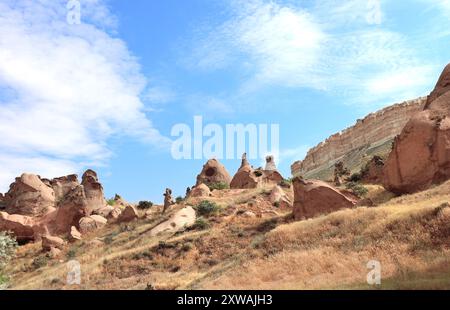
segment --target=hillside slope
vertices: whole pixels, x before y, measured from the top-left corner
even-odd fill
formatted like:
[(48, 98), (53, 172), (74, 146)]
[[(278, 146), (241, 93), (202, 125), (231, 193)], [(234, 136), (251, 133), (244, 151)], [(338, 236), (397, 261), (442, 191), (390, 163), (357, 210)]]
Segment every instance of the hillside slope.
[[(61, 260), (47, 260), (37, 244), (31, 244), (21, 247), (17, 257), (8, 271), (11, 276), (12, 289), (254, 289), (278, 289), (369, 288), (365, 283), (368, 270), (365, 266), (369, 260), (379, 260), (382, 265), (382, 288), (450, 288), (450, 208), (447, 203), (450, 199), (450, 181), (440, 186), (417, 194), (395, 198), (378, 186), (368, 186), (370, 197), (381, 205), (371, 208), (364, 207), (338, 212), (306, 221), (292, 222), (290, 209), (280, 209), (265, 203), (270, 189), (236, 190), (215, 191), (210, 199), (222, 206), (222, 212), (207, 219), (210, 227), (190, 229), (174, 234), (150, 236), (149, 230), (164, 219), (160, 214), (154, 214), (131, 224), (107, 227), (70, 246)], [(67, 262), (73, 258), (81, 263), (81, 286), (66, 286)], [(245, 216), (245, 210), (250, 210), (262, 217)], [(199, 201), (187, 201), (186, 204), (194, 204)], [(173, 213), (184, 204), (175, 206)]]

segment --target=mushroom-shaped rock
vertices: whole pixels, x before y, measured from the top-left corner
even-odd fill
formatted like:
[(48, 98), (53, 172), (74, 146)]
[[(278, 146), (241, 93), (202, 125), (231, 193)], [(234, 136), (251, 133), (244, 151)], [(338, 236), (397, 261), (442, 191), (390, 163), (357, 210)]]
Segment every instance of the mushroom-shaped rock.
[(87, 199), (89, 214), (96, 210), (102, 208), (106, 205), (106, 201), (104, 197), (103, 187), (99, 181), (96, 173), (92, 170), (87, 170), (82, 177), (82, 184), (84, 187), (85, 194)]
[(189, 192), (189, 197), (194, 197), (192, 198), (199, 197), (209, 197), (211, 193), (211, 192), (208, 186), (202, 183), (203, 184), (200, 184), (191, 189), (190, 194)]
[(4, 203), (6, 206), (5, 211), (11, 214), (17, 214), (29, 216), (41, 216), (49, 212), (55, 205), (55, 195), (53, 189), (48, 186), (41, 180), (39, 176), (32, 174), (24, 174), (20, 177), (16, 178), (15, 182), (11, 184), (10, 188), (4, 199)]
[(348, 208), (353, 208), (357, 202), (354, 198), (346, 195), (337, 189), (322, 181), (310, 180), (306, 181), (299, 178), (295, 178), (293, 183), (294, 191), (294, 204), (293, 213), (296, 220), (311, 218), (319, 215), (331, 213), (338, 210)]
[(204, 184), (209, 185), (213, 184), (222, 183), (229, 185), (231, 181), (231, 177), (223, 165), (216, 159), (212, 159), (207, 161), (203, 168), (201, 172), (197, 177), (197, 181), (196, 185)]
[(241, 166), (237, 172), (234, 176), (230, 184), (230, 188), (235, 189), (249, 189), (258, 187), (259, 178), (260, 174), (255, 174), (254, 170), (248, 162), (245, 153), (242, 158)]
[(117, 222), (122, 223), (126, 222), (130, 222), (134, 220), (138, 219), (139, 216), (137, 211), (135, 207), (130, 205), (128, 205), (121, 213), (118, 218), (117, 221)]
[(53, 248), (56, 248), (61, 250), (65, 248), (66, 242), (62, 239), (58, 237), (54, 236), (46, 235), (44, 235), (40, 238), (42, 238), (42, 247), (44, 251), (49, 251)]
[(435, 90), (431, 94), (424, 110), (416, 114), (406, 125), (399, 136), (395, 140), (392, 151), (389, 156), (384, 166), (384, 174), (383, 185), (389, 190), (398, 194), (412, 193), (418, 191), (428, 188), (430, 185), (440, 183), (450, 178), (450, 94), (448, 81), (450, 81), (450, 65), (446, 67), (440, 78)]

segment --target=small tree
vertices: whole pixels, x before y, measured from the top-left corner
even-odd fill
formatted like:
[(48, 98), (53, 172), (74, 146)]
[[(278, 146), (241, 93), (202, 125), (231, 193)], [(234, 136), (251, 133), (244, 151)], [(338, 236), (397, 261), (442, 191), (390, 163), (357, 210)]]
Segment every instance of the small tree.
[(15, 238), (8, 233), (0, 232), (0, 289), (6, 286), (8, 281), (8, 277), (3, 274), (3, 270), (12, 258), (14, 257), (16, 249), (18, 245)]
[(144, 210), (149, 209), (153, 206), (153, 202), (149, 201), (140, 201), (138, 204), (137, 208), (140, 209)]
[(195, 207), (196, 210), (198, 215), (201, 216), (205, 216), (207, 217), (216, 214), (220, 211), (221, 208), (216, 204), (214, 202), (206, 201), (207, 200), (203, 201)]

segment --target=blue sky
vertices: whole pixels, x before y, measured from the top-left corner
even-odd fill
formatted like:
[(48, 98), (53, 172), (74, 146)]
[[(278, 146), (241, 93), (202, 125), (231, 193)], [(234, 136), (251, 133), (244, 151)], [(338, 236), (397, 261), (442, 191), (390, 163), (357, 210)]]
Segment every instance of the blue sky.
[[(432, 89), (443, 67), (449, 62), (450, 0), (406, 0), (402, 1), (330, 0), (265, 1), (223, 0), (132, 0), (81, 0), (81, 25), (67, 24), (67, 1), (0, 0), (0, 180), (0, 192), (5, 192), (15, 177), (23, 172), (33, 172), (49, 178), (93, 168), (98, 171), (108, 197), (118, 193), (130, 201), (149, 200), (159, 202), (166, 187), (172, 187), (176, 195), (184, 195), (185, 188), (192, 185), (205, 160), (173, 160), (170, 151), (172, 126), (179, 123), (192, 124), (194, 115), (202, 115), (205, 123), (226, 124), (280, 124), (280, 169), (286, 177), (290, 176), (290, 164), (304, 156), (307, 150), (330, 135), (351, 125), (359, 118), (384, 106), (425, 95)], [(239, 167), (240, 159), (223, 161), (232, 175)], [(253, 160), (253, 164), (258, 167), (262, 160)]]

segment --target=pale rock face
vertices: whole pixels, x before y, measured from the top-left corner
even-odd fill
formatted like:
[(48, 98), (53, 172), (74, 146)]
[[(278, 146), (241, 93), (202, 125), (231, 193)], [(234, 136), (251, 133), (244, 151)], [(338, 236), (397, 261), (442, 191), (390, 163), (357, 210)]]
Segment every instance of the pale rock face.
[(80, 219), (86, 216), (90, 216), (87, 200), (85, 195), (83, 186), (79, 185), (71, 190), (63, 199), (63, 200), (59, 202), (54, 223), (54, 230), (58, 233), (68, 233), (73, 225), (74, 226), (78, 227)]
[(194, 197), (192, 198), (199, 197), (209, 197), (211, 193), (211, 192), (208, 186), (202, 183), (202, 184), (199, 185), (194, 187), (190, 192), (189, 197)]
[[(338, 133), (331, 136), (326, 140), (315, 147), (309, 150), (304, 160), (295, 162), (291, 167), (292, 175), (307, 178), (312, 178), (316, 177), (317, 171), (324, 169), (332, 169), (333, 165), (347, 154), (369, 146), (376, 146), (393, 140), (402, 130), (406, 124), (413, 116), (424, 108), (427, 98), (423, 97), (415, 100), (408, 101), (385, 108), (377, 112), (370, 114), (363, 119), (358, 121), (355, 125)], [(364, 161), (362, 157), (360, 159), (361, 163)]]
[(82, 182), (87, 200), (89, 213), (104, 207), (107, 205), (106, 201), (104, 197), (103, 187), (99, 181), (96, 173), (92, 170), (87, 170), (82, 177)]
[(118, 217), (117, 220), (117, 222), (121, 223), (134, 221), (135, 220), (139, 218), (138, 212), (134, 206), (128, 205), (121, 213)]
[(8, 231), (13, 233), (16, 238), (20, 242), (26, 242), (34, 240), (35, 234), (34, 228), (35, 223), (33, 218), (27, 216), (19, 215), (11, 215), (5, 212), (0, 212), (0, 231)]
[(70, 232), (69, 237), (70, 241), (74, 242), (75, 241), (82, 240), (82, 235), (75, 226), (72, 226)]
[(90, 216), (81, 218), (79, 222), (80, 232), (83, 234), (88, 234), (94, 232), (99, 229), (103, 228), (107, 223), (107, 219), (106, 219), (99, 215), (92, 215)]
[(11, 184), (10, 189), (3, 200), (6, 206), (5, 211), (11, 214), (17, 214), (29, 216), (41, 216), (49, 212), (55, 204), (55, 195), (53, 189), (47, 186), (37, 175), (29, 174), (23, 174), (21, 177), (17, 178), (13, 184)]
[(330, 213), (347, 208), (352, 208), (356, 205), (357, 201), (352, 197), (322, 181), (310, 180), (306, 181), (299, 178), (295, 178), (293, 183), (294, 191), (294, 206), (293, 213), (296, 220), (306, 219)]
[(266, 159), (266, 163), (265, 170), (268, 171), (277, 171), (277, 166), (276, 168), (275, 160), (273, 156), (267, 156)]
[(291, 200), (288, 196), (283, 190), (280, 186), (274, 186), (274, 187), (271, 192), (269, 197), (269, 201), (274, 205), (277, 204), (281, 208), (288, 208), (292, 207), (293, 204)]
[(162, 223), (154, 228), (150, 231), (150, 235), (154, 236), (159, 234), (166, 233), (173, 233), (185, 228), (191, 226), (195, 223), (196, 219), (196, 214), (194, 209), (190, 205), (189, 207), (184, 208), (177, 212), (167, 221)]

